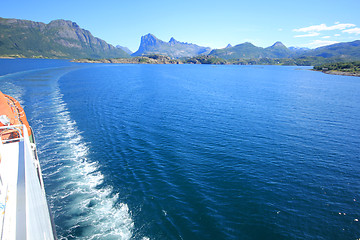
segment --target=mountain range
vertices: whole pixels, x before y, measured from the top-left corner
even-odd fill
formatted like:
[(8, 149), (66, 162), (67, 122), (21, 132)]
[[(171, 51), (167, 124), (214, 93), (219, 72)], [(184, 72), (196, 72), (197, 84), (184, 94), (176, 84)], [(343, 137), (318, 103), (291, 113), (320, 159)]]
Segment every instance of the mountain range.
[(322, 47), (321, 47), (307, 51), (302, 54), (304, 56), (314, 56), (326, 58), (334, 58), (336, 57), (344, 59), (356, 60), (360, 60), (360, 40), (355, 40), (357, 41), (338, 43), (334, 44)]
[(75, 22), (64, 20), (54, 20), (47, 24), (43, 23), (26, 20), (0, 18), (0, 56), (11, 56), (32, 58), (36, 57), (47, 58), (62, 58), (66, 59), (77, 58), (90, 58), (94, 59), (105, 58), (128, 58), (132, 56), (163, 55), (173, 58), (188, 58), (207, 55), (211, 57), (221, 58), (226, 60), (243, 59), (287, 59), (314, 58), (331, 59), (338, 61), (360, 60), (360, 40), (349, 42), (339, 43), (314, 49), (301, 48), (291, 47), (287, 48), (282, 42), (276, 42), (271, 46), (266, 48), (258, 47), (248, 42), (232, 46), (229, 43), (226, 48), (220, 49), (212, 49), (208, 47), (199, 46), (195, 44), (177, 41), (172, 37), (169, 42), (162, 41), (150, 33), (141, 37), (141, 42), (138, 50), (133, 53), (127, 48), (119, 45), (115, 47), (101, 39), (95, 37), (87, 30), (81, 28)]
[(211, 51), (209, 55), (219, 57), (225, 59), (238, 59), (261, 58), (288, 58), (296, 54), (294, 52), (288, 49), (285, 45), (280, 42), (277, 42), (271, 46), (267, 48), (263, 48), (255, 46), (251, 43), (247, 42), (231, 47), (229, 46), (223, 49), (216, 49)]
[(269, 47), (265, 48), (258, 47), (248, 42), (237, 45), (233, 47), (227, 47), (223, 49), (216, 49), (211, 51), (209, 55), (229, 60), (230, 59), (247, 59), (270, 58), (290, 58), (311, 57), (334, 58), (342, 59), (347, 60), (360, 60), (360, 39), (352, 42), (339, 43), (314, 49), (301, 48), (297, 48), (293, 47), (288, 48), (283, 44), (281, 42), (277, 42), (273, 45)]

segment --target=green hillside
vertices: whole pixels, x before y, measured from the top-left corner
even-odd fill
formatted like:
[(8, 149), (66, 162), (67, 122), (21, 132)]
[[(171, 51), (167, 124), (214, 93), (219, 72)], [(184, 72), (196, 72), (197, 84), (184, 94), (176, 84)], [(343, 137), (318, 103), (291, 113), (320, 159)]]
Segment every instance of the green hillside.
[(222, 49), (215, 49), (211, 51), (209, 55), (214, 56), (225, 59), (242, 59), (259, 58), (263, 58), (267, 57), (264, 53), (264, 49), (260, 47), (257, 47), (252, 44), (248, 42), (242, 44), (240, 44), (233, 47), (230, 47)]
[(288, 58), (294, 55), (294, 53), (286, 47), (283, 43), (279, 42), (277, 42), (271, 46), (264, 49), (265, 55), (267, 55), (268, 58)]
[(360, 73), (360, 61), (356, 61), (352, 62), (345, 62), (337, 63), (325, 64), (314, 66), (315, 71), (316, 70), (327, 71), (335, 70), (336, 71)]
[(100, 58), (123, 57), (129, 57), (129, 55), (121, 49), (115, 47), (98, 38), (94, 37), (89, 31), (82, 29), (74, 22), (62, 20), (56, 20), (47, 24), (25, 20), (11, 19), (0, 18), (0, 56), (18, 56), (31, 58), (35, 57), (56, 58)]
[(339, 43), (327, 46), (317, 48), (313, 50), (310, 50), (304, 53), (303, 56), (315, 56), (327, 58), (337, 57), (348, 61), (351, 60), (360, 60), (360, 40), (355, 40), (357, 41)]

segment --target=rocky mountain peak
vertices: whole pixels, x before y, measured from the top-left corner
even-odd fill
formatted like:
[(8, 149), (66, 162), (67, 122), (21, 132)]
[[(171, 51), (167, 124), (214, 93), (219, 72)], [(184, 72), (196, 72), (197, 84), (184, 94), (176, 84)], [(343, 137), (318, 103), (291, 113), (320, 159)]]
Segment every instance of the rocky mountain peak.
[(271, 47), (275, 47), (279, 48), (279, 47), (283, 48), (287, 48), (286, 47), (282, 42), (278, 41), (271, 46)]
[(133, 52), (132, 56), (138, 56), (152, 54), (157, 54), (164, 55), (168, 56), (172, 58), (187, 57), (191, 57), (202, 54), (208, 54), (211, 50), (210, 48), (204, 47), (199, 46), (195, 44), (180, 42), (176, 40), (172, 37), (168, 43), (157, 38), (153, 35), (149, 33), (149, 34), (141, 37), (141, 41), (139, 49), (134, 53)]
[(80, 28), (78, 24), (69, 20), (57, 19), (59, 20), (54, 20), (50, 22), (47, 26), (50, 27), (63, 27), (76, 28)]
[(172, 37), (171, 38), (169, 42), (171, 44), (173, 44), (180, 43), (180, 42), (176, 40)]
[(152, 46), (156, 45), (159, 41), (159, 39), (154, 36), (155, 35), (148, 33), (150, 34), (145, 35), (141, 37), (141, 45)]

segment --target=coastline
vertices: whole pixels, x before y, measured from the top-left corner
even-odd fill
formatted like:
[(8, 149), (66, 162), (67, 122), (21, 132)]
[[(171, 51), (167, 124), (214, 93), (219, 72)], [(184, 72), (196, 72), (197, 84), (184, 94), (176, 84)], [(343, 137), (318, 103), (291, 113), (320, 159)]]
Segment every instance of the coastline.
[(135, 57), (133, 58), (120, 58), (100, 59), (77, 59), (71, 60), (71, 62), (82, 63), (107, 63), (126, 64), (182, 64), (183, 62), (179, 60), (170, 59), (169, 57), (160, 57), (156, 58), (148, 57)]
[[(199, 56), (188, 59), (171, 59), (170, 57), (161, 55), (153, 54), (155, 55), (133, 57), (131, 58), (120, 58), (98, 59), (92, 59), (88, 58), (78, 59), (65, 59), (71, 62), (80, 63), (93, 63), (116, 64), (200, 64), (223, 65), (268, 65), (291, 66), (295, 66), (293, 65), (271, 64), (251, 63), (245, 64), (241, 62), (236, 62), (227, 61), (223, 59), (219, 59), (215, 57), (207, 56)], [(318, 70), (314, 68), (309, 70), (319, 72), (326, 74), (346, 76), (360, 77), (360, 72), (347, 72), (332, 70)], [(24, 58), (18, 56), (0, 56), (0, 59), (9, 59)], [(311, 65), (294, 65), (296, 66), (309, 66)], [(57, 58), (42, 58), (45, 59), (59, 59)], [(32, 58), (35, 59), (40, 59), (38, 58)]]
[(324, 71), (320, 70), (310, 69), (313, 71), (321, 72), (325, 74), (338, 75), (347, 76), (351, 76), (360, 77), (360, 72), (345, 72), (333, 70)]
[(71, 62), (84, 63), (105, 63), (126, 64), (214, 64), (218, 65), (227, 64), (231, 64), (225, 60), (217, 58), (217, 57), (202, 55), (190, 58), (184, 59), (173, 59), (167, 56), (155, 54), (152, 55), (132, 57), (130, 58), (120, 58), (98, 59), (91, 59), (87, 58), (83, 59), (75, 59)]

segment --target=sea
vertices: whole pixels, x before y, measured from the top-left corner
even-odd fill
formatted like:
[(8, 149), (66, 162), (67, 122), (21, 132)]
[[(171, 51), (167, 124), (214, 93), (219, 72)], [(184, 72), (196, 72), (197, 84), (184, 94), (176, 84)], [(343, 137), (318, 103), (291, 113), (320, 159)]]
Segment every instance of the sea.
[(360, 238), (360, 78), (356, 77), (329, 75), (312, 71), (312, 67), (280, 66), (191, 65), (94, 64), (74, 63), (64, 60), (24, 59), (0, 59), (0, 90), (18, 99), (24, 108), (30, 124), (34, 129), (47, 197), (56, 226), (59, 240), (82, 239), (128, 239), (151, 240), (174, 239), (315, 239), (319, 240), (344, 239), (355, 240)]

